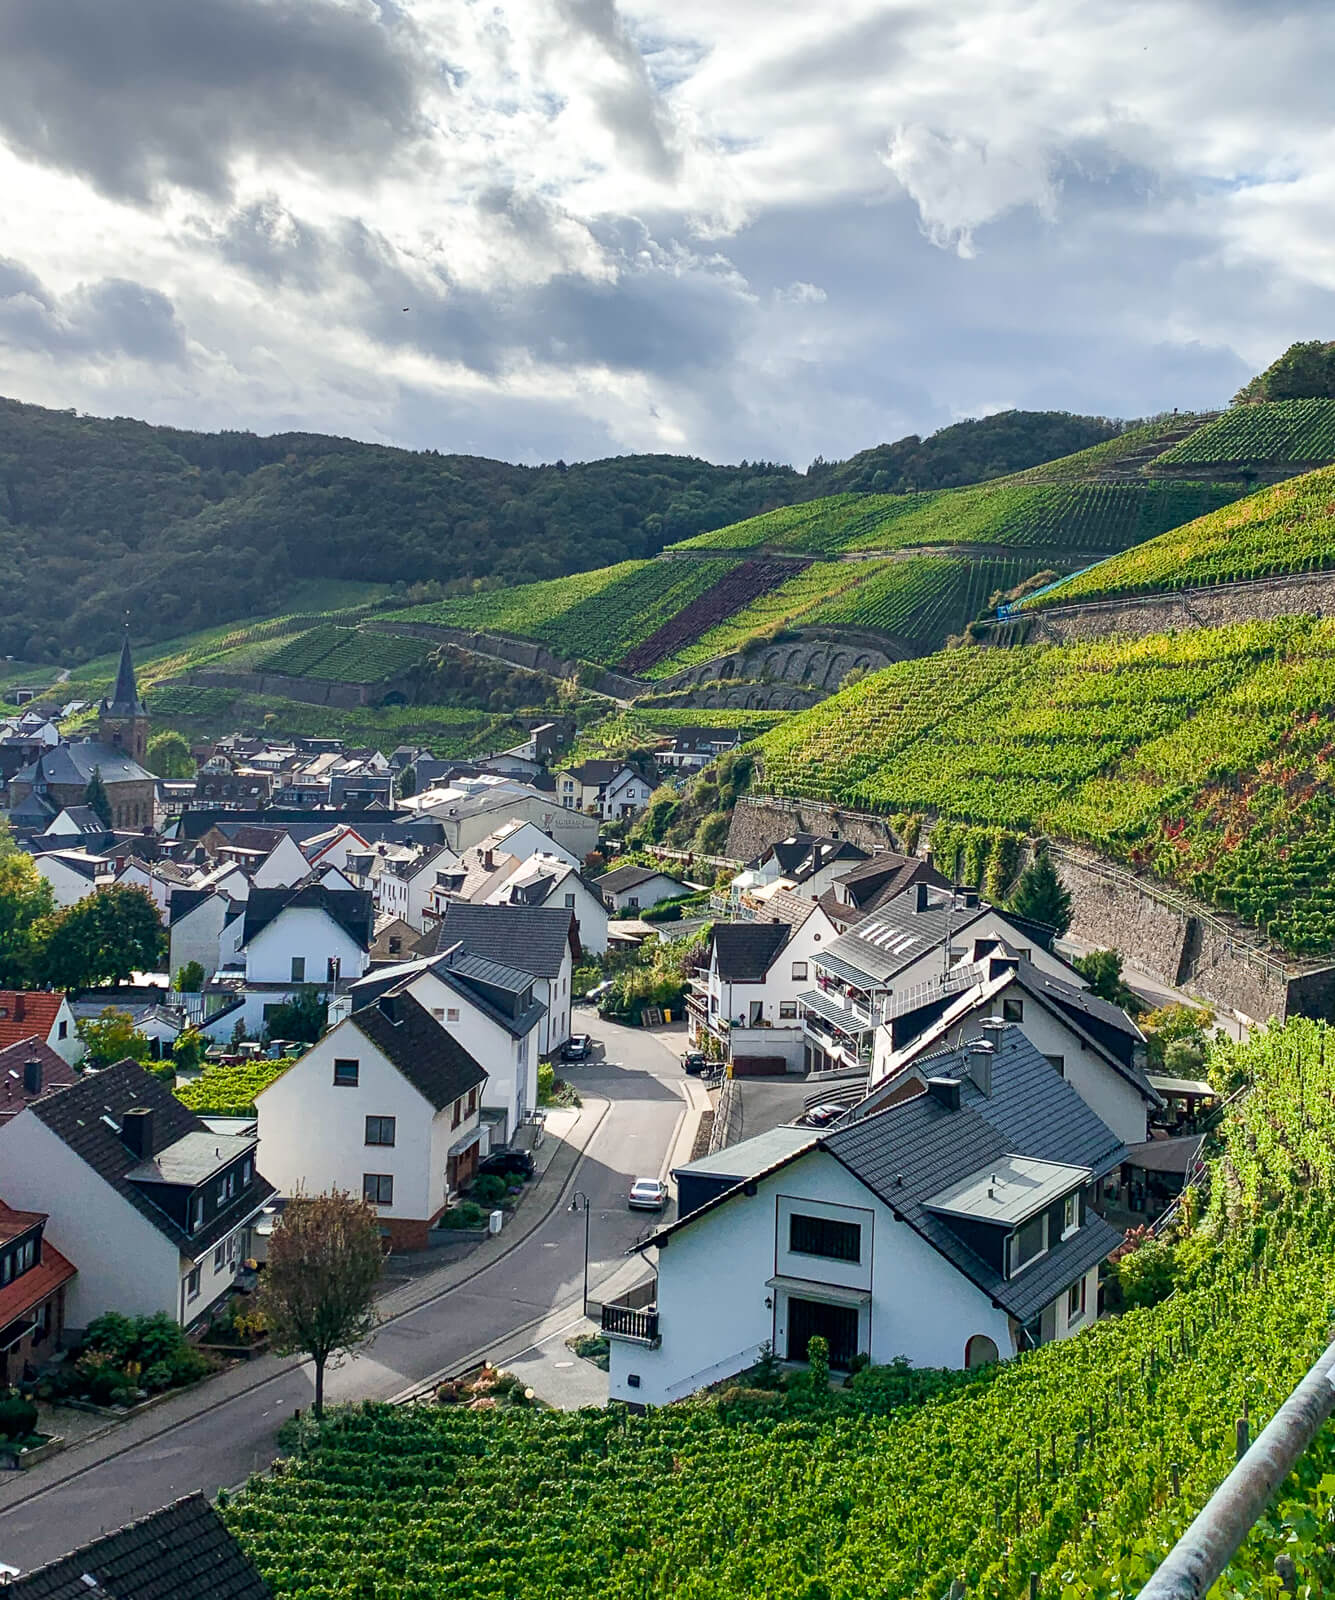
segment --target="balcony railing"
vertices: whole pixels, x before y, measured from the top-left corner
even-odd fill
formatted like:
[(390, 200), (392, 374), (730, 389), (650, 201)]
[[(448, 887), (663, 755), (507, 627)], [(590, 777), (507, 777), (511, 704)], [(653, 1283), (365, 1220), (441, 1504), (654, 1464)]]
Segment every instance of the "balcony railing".
[(610, 1336), (624, 1338), (655, 1346), (659, 1343), (659, 1316), (657, 1310), (643, 1310), (620, 1304), (602, 1306), (601, 1327), (603, 1333)]

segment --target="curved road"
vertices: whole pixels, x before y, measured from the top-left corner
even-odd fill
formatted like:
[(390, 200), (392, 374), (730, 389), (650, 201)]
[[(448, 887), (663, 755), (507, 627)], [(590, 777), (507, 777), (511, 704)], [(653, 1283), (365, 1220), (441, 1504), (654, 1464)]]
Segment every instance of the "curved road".
[[(625, 1252), (650, 1220), (627, 1209), (624, 1198), (633, 1176), (659, 1174), (685, 1107), (680, 1089), (681, 1069), (669, 1042), (592, 1019), (583, 1023), (604, 1046), (604, 1056), (570, 1071), (578, 1087), (611, 1103), (564, 1187), (561, 1204), (520, 1243), (464, 1281), (382, 1325), (366, 1352), (327, 1375), (327, 1402), (385, 1398), (485, 1354), (505, 1361), (531, 1346), (539, 1324), (545, 1336), (580, 1318), (583, 1264), (583, 1219), (568, 1213), (568, 1195), (576, 1188), (590, 1195), (590, 1295), (625, 1264)], [(257, 1376), (255, 1385), (80, 1470), (77, 1447), (50, 1464), (68, 1474), (42, 1489), (43, 1468), (33, 1469), (31, 1493), (0, 1507), (0, 1559), (26, 1570), (186, 1493), (235, 1484), (273, 1459), (278, 1424), (313, 1398), (312, 1369), (308, 1363)], [(554, 1196), (537, 1192), (529, 1204), (550, 1205)]]

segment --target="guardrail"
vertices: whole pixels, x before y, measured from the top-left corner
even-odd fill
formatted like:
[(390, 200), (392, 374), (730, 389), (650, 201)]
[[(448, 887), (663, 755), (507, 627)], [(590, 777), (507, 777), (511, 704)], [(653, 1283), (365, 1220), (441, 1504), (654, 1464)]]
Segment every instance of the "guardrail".
[(645, 1343), (657, 1343), (659, 1338), (659, 1313), (655, 1310), (642, 1310), (623, 1305), (612, 1305), (604, 1304), (602, 1308), (601, 1329), (604, 1334), (637, 1339)]

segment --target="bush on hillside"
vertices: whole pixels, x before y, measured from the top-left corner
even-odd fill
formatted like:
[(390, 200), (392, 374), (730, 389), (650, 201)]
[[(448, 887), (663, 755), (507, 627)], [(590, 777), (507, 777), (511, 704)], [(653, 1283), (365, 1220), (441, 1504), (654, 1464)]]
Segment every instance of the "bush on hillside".
[(1235, 404), (1310, 398), (1335, 398), (1335, 342), (1312, 340), (1295, 342), (1266, 370), (1249, 381), (1234, 397)]

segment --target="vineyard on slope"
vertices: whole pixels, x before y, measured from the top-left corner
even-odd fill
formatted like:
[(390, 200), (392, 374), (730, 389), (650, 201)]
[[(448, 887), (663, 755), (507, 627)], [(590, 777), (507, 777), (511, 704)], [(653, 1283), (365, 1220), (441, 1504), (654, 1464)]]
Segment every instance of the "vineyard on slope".
[(1335, 460), (1335, 399), (1300, 399), (1237, 406), (1205, 425), (1157, 459), (1162, 467), (1212, 467), (1299, 468)]
[(620, 664), (625, 672), (640, 674), (672, 656), (679, 648), (784, 582), (803, 568), (803, 564), (789, 561), (745, 561), (726, 571), (723, 576), (633, 648)]
[(479, 629), (494, 629), (528, 637), (545, 638), (550, 625), (576, 605), (631, 576), (652, 563), (645, 561), (629, 561), (571, 576), (503, 589), (499, 588), (388, 613), (388, 619)]
[(860, 628), (883, 631), (927, 647), (960, 630), (986, 606), (991, 593), (1013, 587), (1034, 570), (1033, 561), (966, 560), (944, 557), (917, 557), (882, 564), (877, 575), (812, 608), (802, 619), (803, 626)]
[(431, 646), (421, 639), (333, 626), (318, 627), (288, 643), (258, 663), (257, 671), (354, 683), (372, 683), (403, 673), (424, 660)]
[(1152, 591), (1239, 581), (1335, 567), (1335, 467), (1329, 467), (1274, 485), (1111, 558), (1075, 576), (1029, 603), (1034, 608)]
[[(279, 1476), (253, 1480), (224, 1515), (281, 1600), (354, 1600), (389, 1590), (408, 1600), (464, 1591), (478, 1600), (639, 1600), (648, 1594), (672, 1600), (861, 1600), (868, 1595), (938, 1600), (960, 1576), (971, 1600), (1021, 1600), (1034, 1574), (1044, 1600), (1129, 1600), (1233, 1463), (1233, 1420), (1246, 1407), (1256, 1427), (1272, 1414), (1324, 1345), (1335, 1278), (1330, 1177), (1334, 1165), (1335, 1047), (1325, 1026), (1299, 1021), (1229, 1051), (1219, 1070), (1255, 1077), (1258, 1088), (1232, 1106), (1221, 1141), (1225, 1161), (1243, 1164), (1243, 1187), (1217, 1180), (1207, 1217), (1170, 1249), (1174, 1293), (1155, 1307), (1133, 1310), (1001, 1366), (945, 1380), (874, 1368), (837, 1394), (737, 1391), (631, 1416), (619, 1410), (564, 1413), (368, 1406), (336, 1416)], [(1228, 1600), (1273, 1593), (1271, 1530), (1261, 1527), (1217, 1592)], [(1335, 1566), (1317, 1527), (1303, 1546), (1304, 1576), (1330, 1580)], [(1287, 1486), (1289, 1497), (1303, 1494), (1307, 1471)]]
[(897, 665), (786, 721), (759, 743), (766, 790), (889, 814), (926, 809), (948, 817), (1078, 840), (1186, 887), (1253, 923), (1294, 953), (1327, 954), (1335, 947), (1335, 816), (1328, 800), (1335, 775), (1335, 621), (1288, 618), (1142, 639), (948, 653)]

